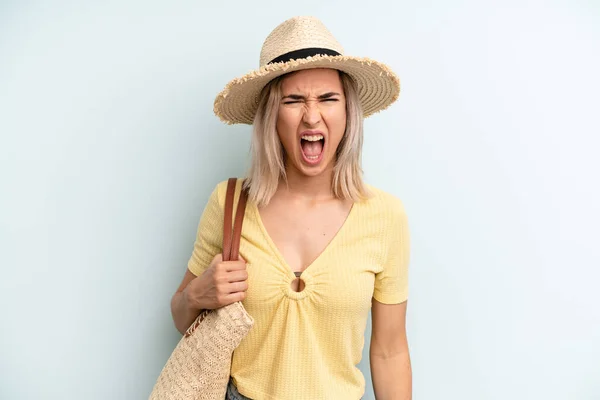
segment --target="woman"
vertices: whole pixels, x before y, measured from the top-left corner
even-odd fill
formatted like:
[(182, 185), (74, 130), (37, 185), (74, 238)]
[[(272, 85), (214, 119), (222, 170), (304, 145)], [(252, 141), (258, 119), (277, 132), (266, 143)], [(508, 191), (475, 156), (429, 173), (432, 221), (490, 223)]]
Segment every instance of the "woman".
[(241, 300), (256, 324), (234, 353), (227, 397), (232, 399), (359, 399), (364, 393), (364, 377), (356, 366), (361, 358), (368, 312), (372, 310), (372, 332), (370, 354), (373, 385), (377, 399), (411, 399), (411, 368), (405, 328), (409, 242), (407, 220), (401, 201), (362, 182), (360, 165), (363, 117), (384, 109), (397, 99), (399, 91), (399, 79), (384, 65), (371, 60), (345, 56), (341, 47), (318, 19), (310, 17), (295, 17), (281, 24), (266, 39), (261, 54), (260, 69), (229, 83), (215, 101), (215, 113), (226, 123), (253, 123), (252, 164), (245, 184), (249, 196), (238, 261), (223, 262), (220, 255), (226, 182), (219, 184), (212, 193), (199, 224), (197, 237), (184, 279), (172, 300), (172, 313), (177, 329), (183, 334), (202, 309), (214, 309)]

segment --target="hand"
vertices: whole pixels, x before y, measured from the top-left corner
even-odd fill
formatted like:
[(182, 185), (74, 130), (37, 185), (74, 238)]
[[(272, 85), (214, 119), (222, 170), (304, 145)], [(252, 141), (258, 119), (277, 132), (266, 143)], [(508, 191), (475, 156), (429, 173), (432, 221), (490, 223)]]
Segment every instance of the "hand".
[(246, 268), (246, 262), (240, 257), (238, 261), (223, 261), (221, 253), (214, 257), (208, 269), (201, 275), (192, 280), (184, 290), (184, 295), (188, 304), (192, 307), (200, 310), (207, 309), (216, 309), (245, 299), (248, 286), (247, 280), (248, 276)]

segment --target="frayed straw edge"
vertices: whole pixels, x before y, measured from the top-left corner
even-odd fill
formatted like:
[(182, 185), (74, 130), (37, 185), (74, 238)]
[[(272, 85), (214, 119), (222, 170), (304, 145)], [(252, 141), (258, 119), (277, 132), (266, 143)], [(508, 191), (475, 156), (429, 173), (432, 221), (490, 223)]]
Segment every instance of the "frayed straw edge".
[[(252, 124), (252, 121), (233, 121), (226, 118), (219, 110), (221, 104), (228, 95), (232, 88), (245, 83), (268, 75), (273, 72), (285, 72), (296, 67), (324, 60), (328, 60), (332, 63), (351, 61), (357, 62), (371, 66), (375, 64), (381, 69), (380, 76), (385, 72), (388, 78), (391, 78), (394, 83), (400, 88), (400, 82), (399, 78), (392, 70), (389, 66), (383, 63), (366, 57), (344, 56), (337, 56), (317, 55), (300, 59), (265, 65), (244, 75), (231, 80), (217, 96), (214, 102), (213, 113), (223, 122), (229, 125), (240, 123), (248, 124)], [(364, 115), (365, 118), (380, 112), (388, 108), (399, 98), (400, 89), (388, 104), (379, 110)]]

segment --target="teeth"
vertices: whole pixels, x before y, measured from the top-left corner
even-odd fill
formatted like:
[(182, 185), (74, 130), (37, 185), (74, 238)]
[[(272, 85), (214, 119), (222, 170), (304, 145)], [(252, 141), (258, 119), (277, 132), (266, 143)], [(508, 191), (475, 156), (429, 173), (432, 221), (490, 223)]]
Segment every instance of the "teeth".
[(312, 141), (316, 141), (321, 140), (323, 139), (323, 135), (306, 135), (302, 137), (303, 140)]

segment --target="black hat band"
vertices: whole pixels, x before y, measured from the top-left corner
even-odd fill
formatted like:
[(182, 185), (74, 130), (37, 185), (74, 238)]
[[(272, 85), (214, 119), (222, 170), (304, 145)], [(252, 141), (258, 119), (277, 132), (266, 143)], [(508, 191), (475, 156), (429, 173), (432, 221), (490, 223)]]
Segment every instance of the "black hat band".
[(272, 60), (267, 64), (271, 64), (283, 62), (287, 62), (293, 60), (305, 58), (312, 56), (322, 55), (331, 56), (337, 56), (342, 55), (334, 50), (323, 48), (306, 48), (292, 51), (284, 54)]

